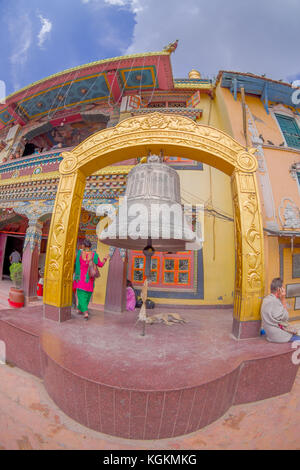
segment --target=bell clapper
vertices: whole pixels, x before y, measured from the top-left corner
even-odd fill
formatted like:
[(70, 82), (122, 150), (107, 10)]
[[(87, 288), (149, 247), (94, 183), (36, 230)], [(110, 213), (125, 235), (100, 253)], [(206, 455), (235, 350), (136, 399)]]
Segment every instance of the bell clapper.
[(143, 327), (141, 335), (145, 337), (145, 330), (147, 318), (146, 305), (148, 290), (149, 280), (151, 272), (151, 259), (155, 251), (152, 245), (152, 241), (151, 238), (148, 238), (147, 245), (143, 250), (143, 252), (146, 258), (145, 271), (145, 279), (143, 287), (141, 291), (141, 298), (143, 302), (139, 314), (138, 321), (142, 321), (143, 323)]

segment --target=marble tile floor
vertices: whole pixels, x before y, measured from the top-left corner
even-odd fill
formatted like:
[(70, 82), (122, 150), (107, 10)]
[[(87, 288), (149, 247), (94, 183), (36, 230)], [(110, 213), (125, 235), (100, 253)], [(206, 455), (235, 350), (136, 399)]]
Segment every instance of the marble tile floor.
[[(11, 308), (8, 302), (9, 288), (13, 285), (11, 280), (7, 278), (3, 278), (5, 279), (0, 280), (0, 310), (7, 309), (11, 309)], [(30, 305), (42, 305), (42, 299), (38, 297), (34, 301), (30, 302)]]
[(234, 406), (215, 422), (191, 434), (179, 437), (165, 439), (144, 441), (112, 437), (89, 429), (79, 424), (65, 415), (54, 403), (49, 397), (43, 385), (42, 380), (15, 367), (0, 364), (0, 450), (132, 450), (221, 450), (256, 449), (277, 450), (300, 449), (300, 368), (297, 375), (292, 391), (283, 395), (258, 402)]
[[(104, 449), (108, 450), (119, 449), (163, 449), (168, 450), (195, 449), (300, 449), (299, 433), (300, 429), (300, 377), (299, 370), (291, 391), (280, 396), (251, 403), (232, 406), (223, 416), (198, 431), (182, 436), (152, 440), (140, 440), (109, 436), (101, 432), (94, 431), (80, 424), (69, 417), (51, 400), (41, 379), (15, 367), (7, 365), (0, 365), (0, 449)], [(103, 326), (103, 317), (98, 315), (93, 317), (90, 325), (98, 336), (97, 327)], [(88, 326), (76, 315), (69, 325), (80, 322), (79, 330)], [(236, 342), (231, 346), (227, 335), (231, 362), (237, 346)], [(228, 322), (227, 315), (224, 311), (219, 317), (219, 326)], [(14, 321), (21, 324), (29, 314), (25, 311)], [(246, 355), (249, 341), (240, 343)], [(175, 329), (166, 327), (170, 337), (175, 333)], [(70, 326), (66, 325), (65, 333), (69, 330), (68, 336), (73, 337)], [(210, 318), (206, 316), (205, 326), (209, 327)], [(221, 328), (215, 338), (224, 335)], [(262, 339), (257, 341), (265, 349)], [(149, 338), (155, 330), (148, 331)], [(189, 315), (195, 319), (195, 311)], [(39, 329), (38, 320), (34, 328)], [(7, 316), (3, 310), (0, 316)], [(74, 337), (73, 345), (78, 342)], [(267, 345), (269, 349), (274, 345)], [(92, 348), (93, 343), (88, 342)]]

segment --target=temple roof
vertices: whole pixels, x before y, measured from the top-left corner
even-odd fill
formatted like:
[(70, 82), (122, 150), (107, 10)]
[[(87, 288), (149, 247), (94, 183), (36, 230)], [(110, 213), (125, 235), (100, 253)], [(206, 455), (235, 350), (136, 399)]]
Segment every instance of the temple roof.
[(23, 126), (33, 120), (39, 122), (42, 118), (54, 126), (58, 123), (50, 120), (55, 116), (59, 123), (60, 116), (70, 110), (72, 115), (85, 112), (88, 105), (93, 104), (99, 104), (103, 109), (105, 115), (105, 107), (109, 115), (108, 108), (120, 103), (123, 95), (147, 93), (152, 97), (158, 92), (171, 92), (175, 93), (181, 90), (186, 93), (200, 90), (205, 93), (212, 93), (214, 86), (211, 80), (190, 78), (174, 79), (170, 57), (171, 51), (164, 49), (163, 51), (129, 55), (101, 60), (79, 66), (57, 73), (35, 82), (7, 96), (5, 104), (0, 105), (0, 129), (17, 123)]
[(6, 99), (6, 104), (0, 106), (0, 129), (16, 121), (23, 125), (29, 120), (49, 115), (53, 110), (61, 110), (73, 107), (81, 107), (92, 102), (102, 102), (111, 106), (120, 101), (123, 94), (147, 90), (166, 90), (173, 89), (174, 85), (169, 52), (162, 51), (143, 54), (137, 54), (107, 59), (83, 65), (55, 74), (33, 83), (20, 90), (9, 95)]

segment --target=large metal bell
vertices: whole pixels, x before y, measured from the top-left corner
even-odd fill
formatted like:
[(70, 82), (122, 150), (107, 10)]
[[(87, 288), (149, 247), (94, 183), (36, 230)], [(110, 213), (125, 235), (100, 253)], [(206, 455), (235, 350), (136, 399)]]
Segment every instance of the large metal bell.
[(175, 170), (161, 161), (161, 157), (153, 155), (148, 158), (146, 163), (140, 163), (131, 170), (128, 175), (125, 196), (119, 207), (115, 219), (108, 228), (108, 230), (101, 233), (100, 239), (103, 243), (117, 247), (135, 250), (142, 250), (151, 239), (153, 248), (157, 251), (170, 252), (184, 251), (187, 243), (194, 241), (194, 235), (185, 215), (181, 204), (179, 175)]

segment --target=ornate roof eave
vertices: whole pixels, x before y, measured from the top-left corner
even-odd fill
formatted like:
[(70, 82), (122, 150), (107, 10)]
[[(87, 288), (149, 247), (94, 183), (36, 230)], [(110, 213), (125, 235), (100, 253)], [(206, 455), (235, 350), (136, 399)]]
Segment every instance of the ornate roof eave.
[[(192, 108), (183, 108), (179, 107), (171, 108), (173, 107), (170, 107), (166, 108), (159, 108), (159, 112), (161, 113), (174, 114), (179, 114), (193, 119), (198, 118), (202, 116), (203, 111), (202, 109)], [(153, 108), (138, 108), (140, 109), (132, 110), (130, 111), (131, 115), (136, 115), (153, 113)], [(155, 110), (157, 111), (157, 107)]]
[[(60, 171), (54, 171), (53, 172), (41, 173), (34, 175), (26, 175), (13, 178), (1, 179), (0, 182), (0, 187), (10, 185), (15, 185), (21, 183), (37, 181), (41, 181), (45, 180), (56, 179), (60, 177)], [(109, 166), (94, 173), (90, 176), (97, 175), (111, 175), (124, 174), (128, 174), (133, 167), (133, 165), (124, 165), (120, 166)]]
[(197, 79), (174, 79), (174, 89), (176, 90), (180, 89), (181, 90), (198, 90), (209, 93), (212, 92), (215, 87), (211, 80)]
[(249, 73), (245, 73), (229, 71), (223, 71), (225, 70), (219, 72), (216, 81), (216, 86), (220, 84), (220, 87), (229, 89), (236, 101), (237, 97), (237, 94), (243, 87), (246, 94), (258, 97), (262, 102), (268, 115), (269, 113), (269, 103), (281, 103), (296, 110), (297, 114), (299, 114), (293, 101), (293, 92), (296, 91), (290, 83), (271, 79), (264, 76), (261, 76)]
[(226, 73), (238, 75), (247, 77), (256, 78), (265, 81), (267, 81), (279, 84), (289, 86), (291, 89), (292, 87), (293, 86), (289, 83), (273, 79), (259, 75), (254, 74), (250, 73), (241, 72), (225, 70), (222, 70), (218, 72), (218, 74), (215, 83), (217, 85), (221, 79), (223, 74)]
[(10, 94), (6, 97), (6, 101), (10, 101), (14, 97), (22, 93), (27, 90), (43, 83), (45, 83), (61, 76), (67, 75), (73, 72), (81, 70), (86, 69), (92, 68), (100, 65), (109, 64), (114, 62), (125, 61), (129, 59), (133, 59), (137, 58), (157, 56), (170, 56), (170, 52), (164, 51), (157, 52), (151, 52), (140, 54), (134, 54), (106, 59), (85, 64), (68, 69), (64, 70), (64, 71), (53, 74), (43, 79), (34, 82), (28, 85), (17, 91)]
[(277, 230), (279, 231), (269, 229), (264, 227), (264, 231), (271, 235), (281, 237), (300, 237), (300, 230)]

